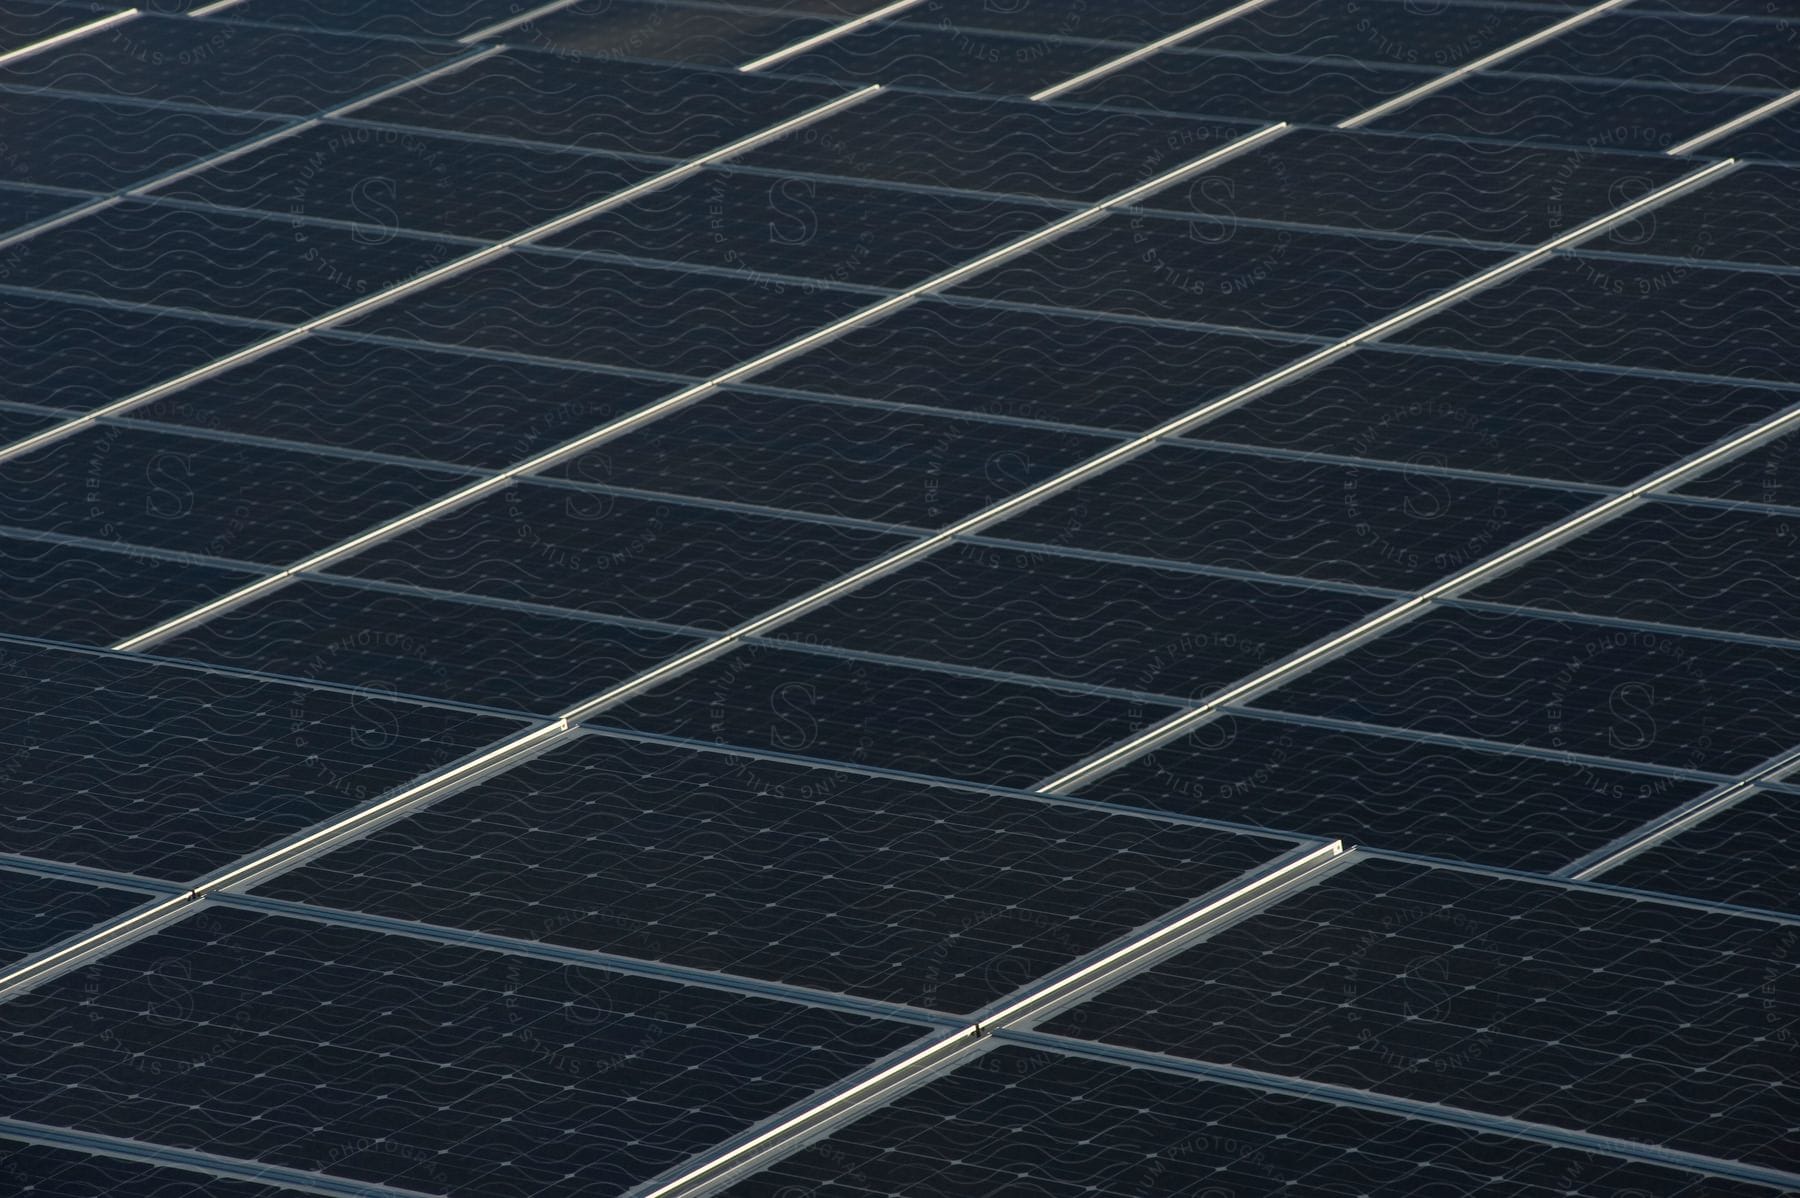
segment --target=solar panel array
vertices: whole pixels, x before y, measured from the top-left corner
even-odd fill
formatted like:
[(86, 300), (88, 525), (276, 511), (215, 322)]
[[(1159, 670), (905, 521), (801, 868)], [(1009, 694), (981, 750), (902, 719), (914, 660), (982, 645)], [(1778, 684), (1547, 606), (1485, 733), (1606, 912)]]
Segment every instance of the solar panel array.
[(899, 0), (221, 0), (211, 4), (0, 0), (0, 688), (0, 908), (0, 1189), (37, 1198), (521, 1195), (1767, 1195), (1800, 1192), (1800, 731), (1800, 339), (1800, 14), (1781, 0)]

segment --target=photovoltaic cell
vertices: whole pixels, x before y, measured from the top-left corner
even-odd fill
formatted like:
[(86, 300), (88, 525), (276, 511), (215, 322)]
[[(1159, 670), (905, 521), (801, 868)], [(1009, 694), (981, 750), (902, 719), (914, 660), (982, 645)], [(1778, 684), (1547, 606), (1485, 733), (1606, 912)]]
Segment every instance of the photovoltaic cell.
[(1790, 848), (1800, 827), (1800, 793), (1790, 790), (1762, 790), (1600, 875), (1604, 883), (1800, 915), (1800, 868)]
[(1783, 1168), (1792, 1162), (1786, 1147), (1797, 1103), (1792, 1077), (1796, 932), (1780, 924), (1590, 891), (1384, 860), (1365, 860), (1046, 1023), (1047, 1031), (1485, 1112)]
[(1458, 3), (1410, 4), (1393, 0), (1369, 0), (1353, 8), (1321, 6), (1310, 0), (1274, 0), (1209, 31), (1188, 45), (1200, 50), (1285, 56), (1305, 60), (1315, 66), (1347, 59), (1368, 63), (1449, 68), (1492, 51), (1551, 24), (1545, 12)]
[(1278, 829), (1310, 829), (1354, 843), (1513, 869), (1552, 871), (1707, 791), (1702, 781), (1504, 751), (1504, 746), (1446, 743), (1385, 731), (1225, 715), (1081, 788), (1082, 797)]
[(839, 37), (781, 63), (777, 69), (800, 76), (914, 88), (1025, 96), (1117, 57), (1124, 47), (1062, 39), (1035, 39), (987, 32), (978, 28), (952, 28), (922, 23), (878, 23)]
[[(1784, 90), (1800, 85), (1800, 66), (1781, 49), (1785, 38), (1792, 38), (1792, 20), (1700, 17), (1628, 9), (1608, 14), (1538, 45), (1506, 64), (1509, 71), (1628, 78), (1645, 82), (1699, 83)], [(1763, 6), (1774, 17), (1774, 8)]]
[(258, 0), (253, 19), (270, 23), (349, 33), (446, 39), (467, 34), (517, 15), (511, 0), (410, 0), (402, 5), (370, 5), (353, 0)]
[(760, 978), (954, 1012), (968, 1012), (1277, 856), (1284, 842), (1183, 824), (742, 756), (589, 735), (258, 888), (261, 894)]
[(17, 635), (105, 646), (254, 580), (254, 573), (210, 563), (84, 544), (0, 536), (0, 626)]
[(152, 15), (146, 15), (0, 67), (0, 83), (129, 99), (146, 99), (250, 112), (310, 115), (324, 107), (374, 92), (449, 61), (461, 48), (382, 38), (327, 34)]
[(729, 626), (832, 579), (902, 543), (898, 535), (738, 510), (705, 508), (626, 495), (524, 482), (344, 561), (334, 572), (602, 614), (668, 620), (713, 629)]
[(451, 473), (358, 459), (327, 457), (253, 444), (224, 442), (118, 425), (101, 426), (0, 465), (0, 503), (13, 526), (52, 533), (281, 566), (450, 491), (461, 480)]
[(1175, 697), (1197, 698), (1359, 619), (1386, 603), (1383, 599), (1258, 580), (1219, 577), (982, 545), (965, 545), (881, 580), (798, 620), (790, 635), (805, 642)]
[(1800, 184), (1800, 170), (1790, 167), (1750, 165), (1725, 176), (1694, 197), (1683, 197), (1655, 211), (1651, 234), (1643, 239), (1642, 252), (1675, 257), (1719, 260), (1800, 270), (1800, 220), (1785, 203)]
[(1246, 1198), (1284, 1198), (1295, 1193), (1405, 1193), (1557, 1198), (1573, 1188), (1678, 1198), (1759, 1198), (1773, 1190), (1572, 1149), (1556, 1148), (1487, 1133), (1144, 1067), (1005, 1043), (727, 1190), (731, 1198), (784, 1198), (803, 1193), (932, 1198), (969, 1194), (1027, 1192), (1047, 1198), (1132, 1198), (1147, 1194), (1237, 1195)]
[(780, 5), (728, 6), (686, 5), (658, 0), (583, 0), (506, 31), (503, 36), (510, 43), (533, 45), (560, 52), (605, 58), (620, 56), (734, 68), (834, 27), (838, 23), (819, 14), (831, 11), (826, 4), (791, 5), (792, 12), (776, 11)]
[(405, 694), (547, 714), (634, 675), (697, 644), (699, 638), (513, 608), (472, 604), (426, 595), (398, 594), (309, 580), (217, 618), (158, 647), (159, 654), (362, 688), (379, 695)]
[(0, 701), (5, 710), (0, 772), (5, 782), (7, 845), (16, 853), (176, 880), (190, 879), (455, 760), (518, 728), (515, 721), (355, 695), (170, 667), (148, 660), (86, 654), (11, 642), (0, 647)]
[(1208, 52), (1200, 42), (1195, 50), (1158, 54), (1099, 79), (1071, 94), (1088, 102), (1161, 114), (1258, 121), (1282, 120), (1326, 124), (1342, 120), (1428, 81), (1437, 71), (1389, 64), (1373, 64), (1347, 59), (1280, 58)]
[[(26, 1022), (1, 1091), (19, 1118), (98, 1132), (427, 1192), (569, 1195), (624, 1189), (919, 1037), (922, 1028), (765, 999), (249, 912), (214, 908), (13, 1000), (11, 1014)], [(128, 1078), (136, 1098), (122, 1102), (109, 1078)]]
[(754, 644), (683, 675), (595, 718), (600, 724), (750, 750), (803, 755), (821, 760), (1015, 787), (1033, 786), (1072, 758), (1094, 751), (1170, 714), (1174, 708), (1104, 696)]
[(1281, 710), (1523, 744), (1677, 767), (1733, 773), (1756, 766), (1791, 743), (1792, 672), (1800, 666), (1800, 651), (1668, 632), (1483, 611), (1435, 611), (1271, 692), (1257, 704)]
[(0, 121), (9, 131), (0, 153), (0, 172), (12, 181), (105, 191), (128, 186), (161, 172), (179, 167), (276, 128), (277, 120), (226, 113), (52, 94), (0, 91)]

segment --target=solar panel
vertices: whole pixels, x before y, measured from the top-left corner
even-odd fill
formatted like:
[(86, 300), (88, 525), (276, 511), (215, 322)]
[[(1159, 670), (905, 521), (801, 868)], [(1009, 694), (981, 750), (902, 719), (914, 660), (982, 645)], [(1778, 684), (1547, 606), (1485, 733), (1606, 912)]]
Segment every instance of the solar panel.
[(1120, 0), (548, 0), (153, 0), (138, 11), (77, 0), (0, 1), (0, 976), (0, 1191), (41, 1196), (965, 1195), (1631, 1194), (1726, 1198), (1795, 1193), (1796, 866), (1796, 442), (1795, 20), (1760, 0)]

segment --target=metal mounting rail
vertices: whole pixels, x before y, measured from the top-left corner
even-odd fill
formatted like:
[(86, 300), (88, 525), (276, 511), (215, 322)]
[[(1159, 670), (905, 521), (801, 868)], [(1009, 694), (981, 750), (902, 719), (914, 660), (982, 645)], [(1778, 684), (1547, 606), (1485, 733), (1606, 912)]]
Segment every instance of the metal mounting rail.
[(1665, 153), (1672, 156), (1685, 155), (1800, 102), (1800, 88), (1773, 99), (1753, 109), (1668, 149)]
[(1032, 983), (990, 1013), (918, 1049), (820, 1095), (763, 1128), (725, 1144), (630, 1192), (633, 1198), (698, 1198), (735, 1182), (795, 1146), (799, 1140), (828, 1133), (896, 1095), (959, 1064), (983, 1047), (982, 1041), (993, 1034), (1055, 1010), (1085, 994), (1111, 984), (1154, 959), (1188, 945), (1318, 879), (1344, 863), (1345, 847), (1334, 842), (1298, 851), (1260, 871), (1240, 885), (1203, 900), (1135, 934), (1073, 970)]
[(128, 8), (0, 54), (0, 65), (8, 65), (135, 18), (142, 15), (140, 9)]
[(0, 449), (0, 463), (26, 454), (80, 431), (105, 417), (117, 415), (254, 360), (318, 332), (359, 317), (399, 299), (478, 268), (514, 250), (689, 177), (708, 166), (729, 159), (864, 100), (880, 90), (880, 85), (871, 85), (850, 92), (720, 148), (681, 163), (584, 206), (436, 266), (412, 278), (363, 297), (165, 381), (65, 421)]
[(738, 70), (745, 73), (753, 73), (782, 62), (919, 5), (925, 0), (894, 0), (894, 2), (825, 30), (741, 65)]
[[(1240, 137), (1200, 157), (1060, 219), (1036, 231), (877, 302), (694, 385), (681, 390), (457, 490), (448, 495), (312, 555), (288, 567), (118, 642), (112, 647), (123, 652), (143, 650), (217, 616), (288, 585), (301, 574), (325, 568), (435, 518), (465, 506), (521, 478), (536, 474), (690, 405), (708, 395), (899, 310), (922, 297), (944, 289), (1097, 220), (1114, 210), (1246, 151), (1286, 131), (1287, 125), (1274, 125)], [(554, 224), (574, 223), (571, 218), (563, 218)]]

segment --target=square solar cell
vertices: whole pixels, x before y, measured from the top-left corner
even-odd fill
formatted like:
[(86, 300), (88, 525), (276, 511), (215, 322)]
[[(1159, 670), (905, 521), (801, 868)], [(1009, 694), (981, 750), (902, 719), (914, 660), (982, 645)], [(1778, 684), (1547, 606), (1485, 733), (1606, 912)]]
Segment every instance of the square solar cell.
[(961, 196), (728, 169), (707, 171), (549, 238), (546, 245), (749, 273), (806, 277), (828, 283), (904, 288), (1042, 229), (1065, 214), (1061, 208), (986, 196)]
[(581, 258), (520, 250), (388, 305), (353, 323), (356, 331), (634, 369), (709, 376), (745, 362), (875, 302), (876, 296), (769, 278)]
[(0, 294), (0, 355), (5, 358), (9, 399), (77, 412), (98, 407), (205, 364), (268, 335), (266, 328), (205, 320), (183, 314), (165, 313), (43, 295)]
[(1789, 201), (1800, 188), (1800, 168), (1752, 165), (1736, 170), (1697, 192), (1681, 196), (1654, 212), (1639, 246), (1641, 252), (1666, 256), (1800, 269), (1800, 218)]
[(218, 617), (158, 647), (158, 654), (362, 688), (378, 694), (402, 694), (548, 714), (650, 668), (698, 643), (698, 638), (499, 606), (470, 604), (427, 595), (397, 594), (310, 580)]
[(1113, 440), (1080, 432), (956, 418), (951, 415), (845, 403), (827, 403), (729, 389), (631, 434), (576, 458), (552, 473), (586, 482), (777, 507), (832, 516), (896, 522), (924, 529), (944, 526), (1107, 449)]
[(1278, 829), (1304, 829), (1351, 843), (1515, 869), (1554, 870), (1707, 791), (1709, 782), (1554, 758), (1503, 752), (1501, 746), (1451, 743), (1354, 726), (1330, 726), (1227, 714), (1079, 789), (1081, 797)]
[(1261, 865), (1289, 848), (1284, 842), (1184, 824), (740, 756), (589, 735), (267, 883), (261, 894), (959, 1012), (970, 1012)]
[(599, 371), (442, 351), (419, 345), (398, 345), (327, 335), (307, 338), (251, 363), (184, 388), (133, 412), (133, 418), (479, 467), (504, 468), (674, 392), (676, 384)]
[[(153, 892), (91, 883), (0, 864), (0, 950), (0, 968), (10, 967), (21, 959), (66, 941), (151, 900)], [(0, 1176), (4, 1176), (4, 1166), (0, 1164)]]
[(1800, 1104), (1797, 1076), (1795, 929), (1767, 921), (1672, 906), (1601, 892), (1379, 859), (1366, 859), (1051, 1020), (1044, 1030), (1206, 1061), (1255, 1069), (1780, 1168), (1792, 1164), (1787, 1142)]
[(0, 465), (0, 498), (10, 524), (40, 531), (283, 566), (449, 492), (462, 480), (453, 474), (360, 459), (328, 457), (254, 444), (218, 441), (117, 425), (96, 427)]
[(520, 50), (489, 58), (358, 110), (358, 119), (614, 152), (653, 154), (684, 159), (704, 154), (845, 94), (846, 86), (634, 61), (603, 62), (597, 59)]
[(1345, 58), (1270, 57), (1209, 52), (1201, 41), (1194, 50), (1159, 53), (1101, 78), (1070, 93), (1066, 99), (1175, 116), (1256, 121), (1286, 121), (1325, 124), (1338, 122), (1428, 81), (1440, 71), (1413, 66), (1365, 63)]
[(1206, 154), (1231, 139), (1252, 131), (1254, 126), (1180, 120), (1140, 113), (1112, 112), (1080, 105), (890, 91), (875, 96), (810, 128), (745, 155), (743, 163), (785, 170), (1065, 200), (1097, 201)]
[(1072, 759), (1098, 750), (1173, 713), (1175, 708), (1105, 696), (787, 649), (759, 642), (740, 649), (595, 716), (597, 723), (696, 741), (1004, 786), (1032, 786)]
[(875, 582), (798, 620), (790, 634), (803, 642), (1179, 698), (1201, 698), (1264, 665), (1345, 628), (1388, 602), (1382, 598), (1262, 580), (1221, 577), (984, 545), (963, 545)]
[(1472, 593), (1474, 598), (1744, 635), (1800, 640), (1800, 525), (1791, 513), (1655, 502), (1635, 510), (1553, 550)]
[[(17, 1040), (0, 1093), (21, 1119), (137, 1139), (420, 1192), (560, 1196), (618, 1193), (921, 1037), (922, 1027), (779, 1001), (241, 910), (211, 909), (12, 1001), (30, 1030)], [(128, 1079), (135, 1099), (123, 1100), (113, 1079)]]
[(211, 563), (84, 544), (0, 536), (0, 622), (7, 631), (18, 635), (105, 646), (190, 609), (254, 580), (256, 574)]
[(160, 1198), (292, 1198), (293, 1190), (223, 1177), (215, 1174), (147, 1163), (46, 1145), (0, 1139), (0, 1175), (11, 1179), (35, 1198), (114, 1198), (119, 1195), (145, 1194)]
[(391, 228), (305, 224), (293, 219), (130, 201), (1, 250), (17, 285), (294, 325), (411, 278), (467, 250), (428, 238), (400, 237)]
[(159, 196), (274, 212), (293, 217), (348, 221), (390, 230), (500, 240), (601, 199), (655, 174), (662, 164), (599, 154), (554, 150), (495, 141), (468, 141), (411, 130), (332, 122), (315, 127), (187, 177), (159, 191)]
[(311, 115), (323, 108), (376, 92), (442, 65), (461, 52), (460, 47), (349, 35), (333, 35), (215, 21), (146, 15), (0, 67), (0, 83), (253, 112)]
[(1375, 132), (1298, 128), (1277, 140), (1149, 197), (1143, 208), (1208, 215), (1225, 230), (1245, 218), (1283, 220), (1369, 230), (1535, 244), (1619, 205), (1619, 178), (1642, 180), (1644, 188), (1667, 184), (1693, 168), (1688, 162), (1616, 153), (1593, 147), (1577, 150)]
[(1169, 445), (1151, 452), (987, 530), (990, 537), (1336, 582), (1396, 588), (1420, 588), (1586, 506), (1590, 497), (1573, 492), (1468, 479), (1424, 469), (1390, 470)]
[(1397, 335), (1399, 341), (1424, 345), (1784, 382), (1794, 379), (1800, 352), (1789, 333), (1800, 318), (1800, 275), (1588, 256), (1577, 252), (1540, 266), (1504, 284), (1479, 293)]
[(1211, 1198), (1289, 1198), (1297, 1193), (1440, 1193), (1496, 1198), (1564, 1198), (1574, 1186), (1589, 1192), (1684, 1198), (1773, 1198), (1773, 1189), (1398, 1115), (1180, 1074), (1156, 1067), (1073, 1055), (1034, 1044), (1005, 1043), (722, 1192), (733, 1198), (793, 1198), (801, 1194), (854, 1194), (868, 1198), (952, 1198), (975, 1193), (1025, 1193), (1044, 1198), (1138, 1198), (1152, 1194), (1186, 1194)]
[(1457, 283), (1502, 260), (1503, 252), (1434, 243), (1134, 214), (1113, 217), (1063, 237), (958, 287), (961, 293), (989, 299), (1118, 315), (1205, 323), (1334, 338), (1343, 336)]
[(1800, 790), (1758, 790), (1719, 813), (1604, 872), (1596, 879), (1610, 885), (1641, 888), (1685, 897), (1800, 915), (1800, 864), (1788, 848), (1800, 828)]
[(660, 60), (733, 69), (836, 26), (826, 5), (806, 3), (790, 6), (794, 11), (780, 11), (780, 5), (689, 5), (658, 0), (581, 0), (504, 32), (508, 43), (531, 45), (564, 53), (606, 58), (622, 57)]
[(1302, 357), (1308, 347), (1251, 334), (1132, 323), (1066, 312), (1018, 310), (987, 305), (927, 301), (846, 334), (756, 376), (759, 384), (898, 402), (951, 411), (1058, 422), (1136, 434)]
[(1775, 5), (1763, 5), (1771, 17), (1701, 17), (1627, 9), (1606, 14), (1536, 46), (1505, 64), (1511, 71), (1627, 78), (1643, 82), (1702, 83), (1785, 90), (1800, 86), (1800, 65), (1791, 52), (1800, 34), (1791, 16), (1786, 20), (1774, 18)]
[(1195, 432), (1197, 438), (1303, 452), (1351, 454), (1361, 458), (1614, 486), (1632, 485), (1800, 401), (1800, 392), (1757, 385), (1739, 385), (1591, 368), (1545, 365), (1378, 348), (1349, 355), (1208, 422)]
[(1125, 46), (1057, 38), (1046, 39), (991, 32), (978, 27), (980, 14), (968, 14), (969, 27), (952, 28), (930, 23), (877, 23), (839, 37), (780, 63), (775, 69), (798, 76), (944, 91), (1026, 96), (1080, 74), (1117, 56)]
[(1375, 120), (1374, 127), (1426, 134), (1495, 138), (1516, 142), (1540, 142), (1579, 147), (1594, 144), (1603, 149), (1660, 152), (1766, 101), (1775, 93), (1702, 84), (1649, 84), (1611, 78), (1547, 77), (1498, 70), (1473, 73), (1440, 91)]
[(520, 727), (518, 722), (452, 710), (171, 667), (151, 661), (11, 644), (0, 646), (0, 776), (8, 797), (4, 815), (8, 849), (23, 854), (182, 881), (212, 870), (472, 752)]
[(0, 92), (0, 125), (9, 131), (0, 149), (0, 174), (13, 181), (104, 191), (122, 188), (209, 156), (278, 127), (279, 121), (226, 113), (41, 93)]
[(1474, 610), (1437, 611), (1375, 639), (1262, 697), (1257, 703), (1274, 709), (1523, 744), (1549, 750), (1594, 754), (1681, 768), (1729, 773), (1750, 769), (1791, 744), (1796, 695), (1791, 680), (1800, 668), (1800, 650), (1690, 635)]
[[(1800, 507), (1800, 440), (1790, 434), (1775, 439), (1720, 466), (1681, 486), (1678, 490), (1691, 494), (1757, 504)], [(1800, 402), (1800, 394), (1785, 393), (1784, 397)]]
[(897, 535), (848, 526), (528, 482), (510, 488), (349, 559), (334, 568), (339, 573), (602, 614), (671, 621), (712, 629), (727, 627), (838, 577), (904, 543)]

